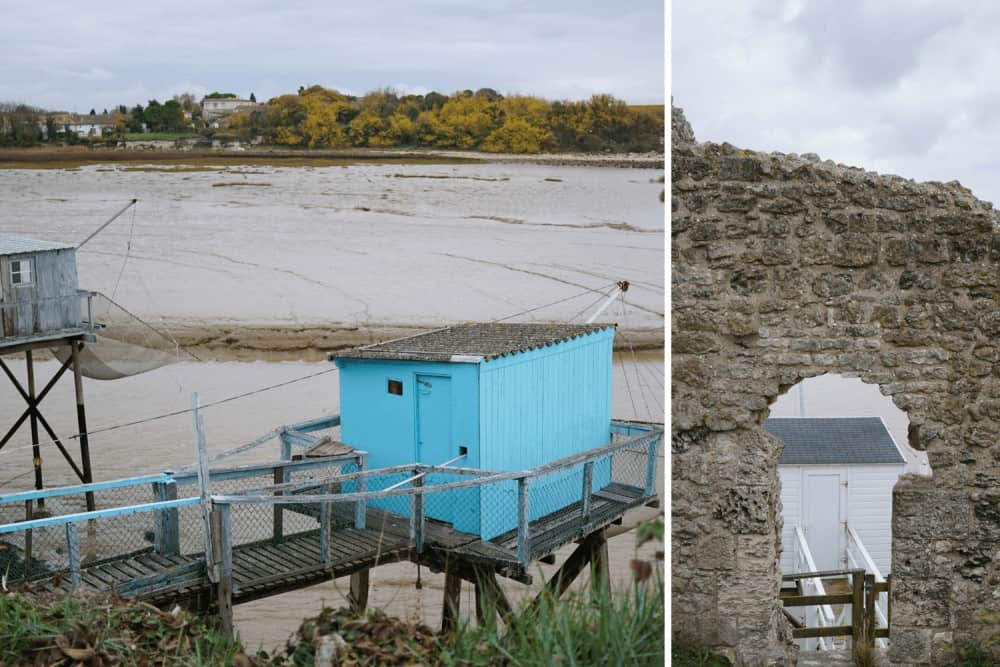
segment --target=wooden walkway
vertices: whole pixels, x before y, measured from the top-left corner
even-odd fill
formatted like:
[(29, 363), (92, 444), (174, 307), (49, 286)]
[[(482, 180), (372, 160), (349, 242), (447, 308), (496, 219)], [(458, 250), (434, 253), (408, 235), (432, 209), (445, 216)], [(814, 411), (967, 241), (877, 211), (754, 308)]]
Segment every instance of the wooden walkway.
[[(277, 540), (267, 539), (232, 547), (233, 604), (247, 602), (350, 575), (382, 565), (407, 559), (440, 571), (449, 568), (449, 562), (466, 562), (520, 581), (532, 581), (524, 566), (517, 563), (517, 535), (515, 530), (490, 541), (452, 529), (449, 525), (430, 520), (426, 522), (424, 552), (418, 555), (412, 543), (409, 518), (374, 508), (366, 509), (366, 528), (358, 529), (348, 523), (354, 516), (334, 517), (335, 528), (331, 531), (329, 556), (326, 563), (322, 562), (320, 530), (298, 533)], [(201, 611), (208, 609), (213, 588), (206, 575), (203, 554), (161, 555), (151, 549), (81, 565), (78, 588), (128, 595), (161, 606), (177, 604)], [(589, 525), (581, 526), (579, 503), (532, 522), (531, 548), (535, 558), (543, 558), (559, 548), (620, 519), (627, 510), (650, 500), (634, 487), (613, 484), (595, 495)], [(31, 591), (72, 591), (72, 583), (63, 573), (30, 582)]]

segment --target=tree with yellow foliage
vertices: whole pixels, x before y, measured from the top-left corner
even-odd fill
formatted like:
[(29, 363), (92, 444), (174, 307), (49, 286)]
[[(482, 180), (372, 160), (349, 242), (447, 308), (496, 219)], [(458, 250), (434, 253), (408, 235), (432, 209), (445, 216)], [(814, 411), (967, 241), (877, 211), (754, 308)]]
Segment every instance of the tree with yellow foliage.
[(481, 144), (481, 149), (490, 152), (525, 153), (538, 153), (552, 148), (555, 144), (555, 139), (549, 130), (534, 125), (524, 118), (512, 117), (505, 122), (503, 126), (492, 132)]

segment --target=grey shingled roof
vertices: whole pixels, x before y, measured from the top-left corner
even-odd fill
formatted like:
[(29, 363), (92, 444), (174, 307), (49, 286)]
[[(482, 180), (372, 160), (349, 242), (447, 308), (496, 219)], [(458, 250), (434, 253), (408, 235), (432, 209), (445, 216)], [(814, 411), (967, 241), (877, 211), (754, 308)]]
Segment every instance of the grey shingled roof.
[(413, 336), (334, 353), (333, 358), (387, 359), (392, 360), (479, 362), (555, 344), (616, 326), (611, 324), (469, 323)]
[(0, 234), (0, 255), (7, 255), (45, 251), (68, 249), (76, 248), (74, 245), (58, 242), (48, 241)]
[(785, 465), (836, 464), (892, 463), (901, 464), (905, 462), (881, 419), (877, 417), (820, 418), (805, 417), (801, 418), (769, 418), (764, 423), (765, 430), (783, 440), (785, 446), (779, 463)]

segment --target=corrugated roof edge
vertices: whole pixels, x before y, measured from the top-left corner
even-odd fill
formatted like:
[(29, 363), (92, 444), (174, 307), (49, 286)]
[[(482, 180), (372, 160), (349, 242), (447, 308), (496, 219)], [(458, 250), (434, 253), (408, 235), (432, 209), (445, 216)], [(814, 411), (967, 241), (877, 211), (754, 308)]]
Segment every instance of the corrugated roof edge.
[[(559, 344), (585, 336), (617, 328), (617, 323), (590, 323), (591, 330), (573, 335), (569, 335), (540, 345), (535, 345), (502, 353), (486, 355), (476, 355), (458, 354), (451, 352), (445, 353), (382, 351), (375, 349), (381, 346), (424, 336), (463, 326), (482, 324), (478, 322), (465, 322), (420, 333), (358, 347), (328, 354), (328, 360), (351, 359), (450, 362), (480, 363)], [(561, 323), (527, 323), (532, 324), (569, 324)]]
[(597, 323), (592, 325), (596, 328), (589, 331), (567, 336), (542, 344), (502, 353), (490, 355), (484, 355), (484, 361), (490, 361), (517, 354), (528, 352), (545, 347), (561, 344), (566, 342), (605, 331), (608, 329), (617, 329), (617, 323)]
[(28, 253), (75, 249), (75, 245), (57, 241), (50, 241), (31, 238), (8, 234), (0, 234), (0, 255), (24, 254)]

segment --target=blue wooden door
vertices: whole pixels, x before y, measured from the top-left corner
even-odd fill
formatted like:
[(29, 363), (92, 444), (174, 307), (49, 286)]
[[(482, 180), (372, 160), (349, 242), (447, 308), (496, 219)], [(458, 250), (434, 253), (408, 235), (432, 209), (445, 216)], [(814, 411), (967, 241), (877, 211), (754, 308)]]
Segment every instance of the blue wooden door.
[(452, 423), (451, 402), (451, 378), (444, 376), (417, 375), (418, 415), (417, 461), (430, 465), (438, 465), (454, 457), (451, 440)]
[[(424, 375), (417, 374), (417, 461), (429, 465), (438, 465), (447, 461), (456, 456), (452, 446), (452, 421), (451, 378), (446, 376)], [(426, 515), (431, 518), (449, 522), (453, 521), (452, 502), (446, 497), (453, 494), (445, 492), (425, 495)], [(439, 484), (448, 481), (447, 476), (435, 475), (428, 477), (427, 484)]]

